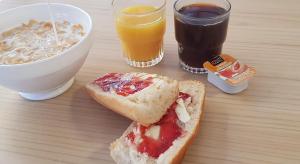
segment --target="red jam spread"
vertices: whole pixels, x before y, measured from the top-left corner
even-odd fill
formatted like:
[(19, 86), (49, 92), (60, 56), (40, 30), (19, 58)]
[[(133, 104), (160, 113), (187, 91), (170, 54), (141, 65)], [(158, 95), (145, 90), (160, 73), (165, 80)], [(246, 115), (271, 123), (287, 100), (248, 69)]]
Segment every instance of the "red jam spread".
[[(141, 153), (145, 153), (154, 158), (157, 158), (163, 153), (171, 146), (172, 146), (174, 140), (175, 140), (183, 134), (183, 129), (179, 126), (177, 122), (179, 121), (177, 115), (175, 111), (177, 104), (177, 102), (174, 102), (168, 109), (166, 114), (162, 117), (160, 121), (148, 127), (147, 127), (140, 125), (136, 128), (139, 128), (140, 132), (140, 136), (142, 140), (137, 146), (137, 151)], [(158, 139), (156, 140), (152, 138), (145, 135), (146, 131), (152, 126), (156, 126), (156, 125), (160, 126), (160, 134)], [(135, 136), (134, 132), (130, 132), (127, 136), (130, 142), (134, 144)], [(180, 92), (178, 98), (182, 98), (184, 100), (190, 97), (190, 95), (185, 93)]]
[(141, 90), (142, 90), (152, 84), (152, 77), (148, 77), (145, 79), (141, 79), (140, 77), (132, 76), (129, 74), (113, 73), (109, 73), (99, 78), (94, 81), (94, 84), (97, 84), (104, 92), (108, 92), (112, 90), (114, 90), (118, 95), (127, 96), (131, 94), (133, 94)]

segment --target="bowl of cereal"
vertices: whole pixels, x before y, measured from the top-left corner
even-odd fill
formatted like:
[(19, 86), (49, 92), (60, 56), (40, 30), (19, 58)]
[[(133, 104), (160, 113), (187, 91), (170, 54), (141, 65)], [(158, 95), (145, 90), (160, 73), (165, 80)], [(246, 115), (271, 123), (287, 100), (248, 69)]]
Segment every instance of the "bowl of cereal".
[(22, 97), (32, 100), (43, 100), (55, 97), (63, 93), (70, 88), (74, 81), (74, 77), (84, 63), (92, 44), (92, 20), (88, 13), (77, 7), (71, 5), (56, 3), (39, 3), (10, 9), (0, 13), (0, 85), (19, 92)]

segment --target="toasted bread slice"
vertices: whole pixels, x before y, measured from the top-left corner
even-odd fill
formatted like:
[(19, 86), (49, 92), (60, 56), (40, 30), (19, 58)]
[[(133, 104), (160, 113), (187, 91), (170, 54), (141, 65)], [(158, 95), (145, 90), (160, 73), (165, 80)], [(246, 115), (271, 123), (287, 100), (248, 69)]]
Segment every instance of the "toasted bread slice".
[[(184, 123), (179, 119), (179, 115), (177, 113), (178, 119), (176, 123), (183, 129), (184, 133), (173, 141), (171, 146), (157, 157), (151, 157), (147, 152), (139, 153), (137, 146), (143, 142), (143, 138), (141, 139), (136, 136), (141, 134), (137, 127), (141, 126), (138, 122), (133, 122), (127, 129), (119, 139), (112, 143), (110, 147), (111, 155), (115, 162), (119, 164), (155, 164), (180, 163), (182, 160), (188, 147), (191, 143), (196, 135), (198, 134), (200, 126), (200, 120), (203, 115), (203, 111), (202, 107), (204, 102), (205, 94), (205, 88), (203, 84), (199, 82), (193, 81), (183, 81), (179, 83), (179, 91), (183, 93), (189, 94), (191, 96), (191, 100), (189, 104), (186, 104), (186, 110), (191, 118), (187, 120), (183, 118)], [(129, 137), (131, 133), (132, 134), (136, 135), (132, 141)], [(176, 104), (175, 110), (177, 110), (177, 106), (179, 105), (177, 98), (175, 106)], [(158, 150), (160, 149), (152, 146), (153, 150)], [(161, 124), (157, 123), (150, 126), (149, 127), (156, 125), (156, 126)], [(162, 129), (160, 129), (160, 135), (162, 134)], [(161, 136), (157, 139), (162, 139), (163, 137)]]
[[(178, 82), (167, 77), (161, 76), (155, 74), (139, 73), (127, 73), (123, 74), (115, 73), (111, 73), (105, 75), (90, 83), (86, 85), (87, 90), (92, 97), (99, 103), (108, 108), (132, 120), (140, 123), (144, 125), (148, 125), (157, 122), (165, 113), (167, 109), (176, 99), (179, 91), (178, 86)], [(110, 75), (114, 76), (110, 78), (106, 78)]]

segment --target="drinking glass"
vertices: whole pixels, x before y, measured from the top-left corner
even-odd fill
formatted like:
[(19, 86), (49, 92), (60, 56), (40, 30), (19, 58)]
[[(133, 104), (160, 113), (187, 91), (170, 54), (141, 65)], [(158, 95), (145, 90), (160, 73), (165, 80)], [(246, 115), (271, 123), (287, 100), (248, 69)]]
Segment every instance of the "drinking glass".
[(124, 57), (127, 63), (132, 66), (137, 67), (148, 67), (153, 66), (159, 63), (162, 59), (164, 54), (163, 45), (163, 39), (165, 31), (166, 25), (165, 10), (166, 0), (115, 0), (113, 3), (115, 19), (115, 24), (118, 35), (121, 42)]
[(221, 54), (223, 44), (226, 39), (228, 25), (231, 6), (230, 2), (226, 0), (177, 0), (174, 5), (174, 11), (175, 33), (176, 39), (178, 43), (178, 53), (180, 61), (180, 64), (183, 69), (193, 73), (206, 73), (206, 71), (203, 67), (203, 63), (211, 59), (215, 56)]

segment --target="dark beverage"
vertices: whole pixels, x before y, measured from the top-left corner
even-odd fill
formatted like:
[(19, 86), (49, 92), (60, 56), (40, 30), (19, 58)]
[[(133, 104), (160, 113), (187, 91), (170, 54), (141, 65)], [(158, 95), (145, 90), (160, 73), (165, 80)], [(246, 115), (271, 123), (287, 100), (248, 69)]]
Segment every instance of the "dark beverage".
[(203, 72), (203, 63), (213, 57), (220, 54), (222, 49), (222, 46), (226, 38), (229, 18), (229, 14), (227, 15), (228, 10), (218, 6), (211, 4), (200, 4), (192, 4), (181, 7), (177, 12), (180, 14), (175, 15), (175, 31), (176, 39), (178, 43), (178, 51), (182, 66), (192, 72), (199, 73)]

